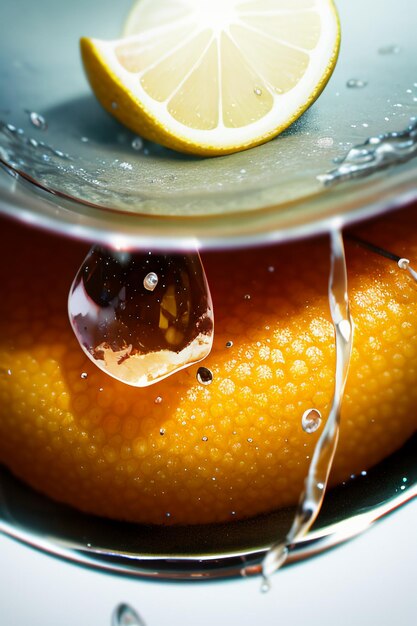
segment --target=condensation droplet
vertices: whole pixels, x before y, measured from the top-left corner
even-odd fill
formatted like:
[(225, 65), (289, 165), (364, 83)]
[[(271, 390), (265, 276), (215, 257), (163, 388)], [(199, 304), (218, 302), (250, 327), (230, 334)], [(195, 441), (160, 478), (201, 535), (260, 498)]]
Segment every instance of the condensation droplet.
[(143, 284), (146, 290), (150, 291), (154, 291), (157, 285), (159, 280), (157, 274), (153, 272), (149, 272), (145, 277), (143, 281)]
[(145, 623), (139, 615), (133, 608), (126, 604), (122, 603), (117, 606), (114, 611), (112, 617), (112, 626), (145, 626)]
[(207, 385), (211, 384), (213, 380), (213, 376), (212, 371), (205, 367), (199, 367), (196, 377), (198, 382), (203, 385)]
[(83, 372), (83, 374), (82, 372), (80, 376), (82, 380), (83, 378), (84, 380), (88, 378), (88, 374), (86, 372)]
[(46, 121), (44, 117), (41, 115), (35, 112), (30, 112), (29, 115), (30, 121), (34, 127), (35, 127), (41, 130), (46, 130), (48, 126)]
[(226, 345), (226, 348), (230, 348), (233, 347), (234, 343), (233, 345), (233, 341), (227, 341), (225, 345)]
[(353, 89), (358, 89), (365, 88), (368, 84), (368, 82), (360, 79), (349, 79), (346, 84), (347, 87)]
[(321, 413), (316, 409), (309, 409), (304, 412), (302, 419), (302, 428), (306, 433), (311, 434), (317, 431), (321, 425), (322, 419)]

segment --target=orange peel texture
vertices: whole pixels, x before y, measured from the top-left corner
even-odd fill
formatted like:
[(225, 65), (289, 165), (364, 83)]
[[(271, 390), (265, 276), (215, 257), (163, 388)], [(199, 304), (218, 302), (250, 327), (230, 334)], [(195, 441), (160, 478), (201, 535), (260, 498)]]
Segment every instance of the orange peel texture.
[[(297, 502), (315, 445), (331, 405), (335, 368), (334, 330), (330, 320), (327, 292), (329, 249), (327, 238), (265, 249), (209, 253), (203, 257), (215, 308), (214, 350), (202, 364), (214, 373), (211, 385), (200, 385), (196, 376), (199, 365), (190, 367), (153, 386), (143, 389), (132, 388), (109, 377), (87, 360), (73, 334), (67, 316), (67, 294), (73, 278), (87, 251), (86, 246), (5, 222), (1, 226), (4, 263), (1, 268), (0, 363), (0, 460), (15, 474), (46, 495), (87, 512), (118, 519), (157, 524), (207, 523), (248, 517)], [(347, 242), (350, 299), (355, 328), (353, 353), (343, 408), (340, 443), (332, 476), (333, 484), (369, 468), (402, 445), (417, 428), (417, 284), (395, 263)], [(361, 236), (417, 263), (417, 210), (392, 215), (357, 230)], [(324, 418), (320, 429), (312, 435), (303, 431), (301, 424), (304, 410), (317, 408)]]

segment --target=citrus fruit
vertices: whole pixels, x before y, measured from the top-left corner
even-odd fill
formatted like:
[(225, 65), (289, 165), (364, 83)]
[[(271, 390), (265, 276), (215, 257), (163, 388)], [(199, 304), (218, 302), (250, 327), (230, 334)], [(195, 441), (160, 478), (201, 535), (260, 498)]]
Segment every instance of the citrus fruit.
[[(335, 371), (334, 329), (330, 320), (327, 293), (329, 247), (327, 239), (255, 250), (208, 253), (203, 258), (212, 292), (215, 312), (215, 337), (212, 351), (202, 364), (212, 375), (212, 384), (198, 376), (199, 363), (147, 388), (133, 388), (104, 374), (85, 356), (70, 327), (66, 305), (71, 282), (87, 252), (85, 245), (50, 237), (13, 224), (3, 223), (1, 232), (5, 258), (14, 260), (0, 268), (2, 290), (8, 297), (0, 299), (0, 461), (35, 488), (57, 500), (102, 516), (156, 524), (214, 522), (247, 517), (296, 502), (331, 404)], [(350, 303), (355, 325), (353, 353), (342, 411), (341, 435), (332, 478), (333, 484), (366, 470), (399, 447), (417, 429), (417, 286), (408, 273), (399, 269), (396, 263), (347, 241)], [(360, 230), (361, 236), (417, 263), (417, 213), (397, 214)], [(314, 433), (302, 428), (303, 416), (310, 408), (321, 412), (323, 423)]]
[(332, 0), (160, 0), (140, 0), (131, 12), (126, 24), (122, 39), (107, 41), (85, 38), (81, 40), (82, 57), (88, 78), (95, 94), (104, 107), (124, 124), (144, 137), (174, 149), (201, 155), (217, 155), (235, 152), (263, 143), (280, 133), (299, 117), (317, 98), (329, 79), (336, 63), (340, 40), (339, 20)]

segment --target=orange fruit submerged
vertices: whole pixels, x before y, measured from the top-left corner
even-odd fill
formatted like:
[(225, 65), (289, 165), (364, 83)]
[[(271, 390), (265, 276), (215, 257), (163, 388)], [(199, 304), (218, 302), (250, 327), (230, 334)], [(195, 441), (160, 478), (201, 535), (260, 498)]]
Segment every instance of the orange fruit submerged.
[[(202, 364), (214, 373), (211, 385), (201, 385), (196, 378), (197, 364), (149, 388), (137, 389), (118, 382), (97, 369), (83, 353), (72, 332), (67, 316), (67, 297), (71, 282), (87, 251), (86, 245), (65, 241), (6, 222), (1, 227), (5, 262), (0, 269), (3, 297), (0, 302), (0, 460), (18, 476), (43, 493), (88, 512), (119, 519), (149, 523), (200, 523), (239, 519), (297, 502), (314, 448), (323, 426), (313, 434), (305, 433), (301, 424), (303, 412), (314, 407), (327, 417), (333, 393), (335, 362), (334, 336), (327, 299), (329, 247), (326, 239), (258, 250), (208, 253), (203, 258), (213, 298), (215, 314), (215, 338), (212, 353)], [(351, 310), (355, 323), (354, 347), (342, 415), (341, 436), (332, 478), (334, 484), (370, 467), (399, 447), (416, 430), (417, 370), (417, 284), (391, 261), (347, 242)], [(394, 215), (360, 229), (361, 236), (417, 262), (416, 210)]]

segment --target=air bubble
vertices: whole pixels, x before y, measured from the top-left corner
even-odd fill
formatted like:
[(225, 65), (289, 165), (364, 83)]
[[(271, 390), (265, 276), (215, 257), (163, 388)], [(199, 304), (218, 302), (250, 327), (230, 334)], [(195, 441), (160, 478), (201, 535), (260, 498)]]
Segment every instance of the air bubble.
[(144, 288), (148, 291), (154, 291), (159, 281), (157, 274), (153, 272), (149, 272), (146, 276), (143, 281)]
[(163, 402), (163, 398), (161, 396), (157, 396), (154, 401), (155, 404), (161, 404)]
[(84, 373), (81, 373), (80, 378), (84, 380), (88, 378), (88, 374), (86, 372), (82, 372)]
[(202, 439), (203, 442), (207, 442), (208, 441), (208, 437), (207, 436), (203, 436)]
[(317, 431), (321, 425), (322, 419), (321, 413), (316, 409), (309, 409), (304, 412), (302, 419), (302, 428), (306, 433), (311, 434)]
[(227, 341), (225, 345), (226, 345), (226, 348), (230, 348), (233, 347), (234, 343), (233, 345), (233, 341)]
[(257, 96), (261, 96), (263, 92), (261, 88), (257, 87), (255, 88), (254, 89), (254, 94)]
[(198, 382), (203, 385), (208, 385), (212, 383), (213, 379), (213, 373), (208, 368), (204, 367), (200, 367), (197, 372), (197, 373), (196, 377)]

